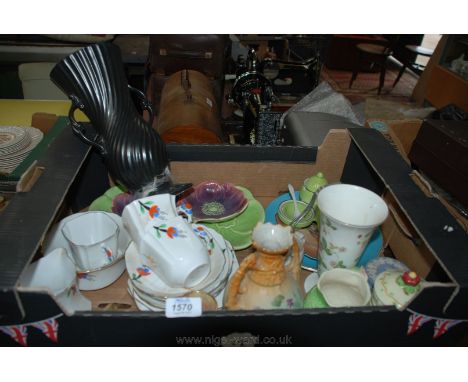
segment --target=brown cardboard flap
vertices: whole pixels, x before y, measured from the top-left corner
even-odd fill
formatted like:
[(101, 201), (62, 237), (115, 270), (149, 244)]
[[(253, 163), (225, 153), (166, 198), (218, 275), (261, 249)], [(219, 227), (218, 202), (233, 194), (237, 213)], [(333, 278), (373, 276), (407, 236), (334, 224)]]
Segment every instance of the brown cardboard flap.
[(37, 112), (32, 115), (31, 126), (32, 126), (39, 129), (40, 130), (45, 134), (46, 134), (50, 131), (57, 121), (58, 120), (58, 116), (54, 114), (49, 113)]
[(23, 174), (17, 184), (16, 191), (19, 192), (26, 192), (30, 191), (33, 186), (44, 171), (44, 167), (37, 166), (37, 161), (35, 161)]
[(218, 182), (227, 182), (247, 187), (264, 206), (286, 190), (289, 182), (299, 191), (305, 179), (319, 171), (323, 172), (329, 182), (338, 182), (341, 178), (350, 143), (350, 138), (347, 130), (331, 130), (320, 147), (319, 146), (316, 162), (308, 163), (282, 162), (222, 162), (185, 162), (171, 161), (171, 167), (174, 178), (180, 183), (190, 182), (195, 185), (206, 180), (214, 180)]
[(391, 212), (389, 216), (382, 226), (382, 232), (384, 240), (390, 248), (396, 258), (406, 264), (409, 268), (417, 273), (424, 278), (428, 275), (436, 261), (433, 255), (420, 239), (418, 235), (408, 220), (404, 215), (391, 193), (387, 192), (383, 196), (388, 205)]
[(417, 121), (391, 121), (387, 122), (389, 129), (388, 133), (390, 137), (395, 144), (399, 152), (408, 164), (409, 162), (408, 156), (414, 141), (416, 138), (420, 128), (422, 124), (421, 120)]

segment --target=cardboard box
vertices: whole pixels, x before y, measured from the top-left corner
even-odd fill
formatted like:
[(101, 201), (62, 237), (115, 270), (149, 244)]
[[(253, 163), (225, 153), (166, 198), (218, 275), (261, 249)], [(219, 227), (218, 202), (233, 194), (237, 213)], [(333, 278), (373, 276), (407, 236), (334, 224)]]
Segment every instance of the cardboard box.
[(454, 121), (432, 120), (429, 119), (424, 121), (412, 146), (409, 155), (412, 165), (432, 179), (439, 186), (448, 192), (466, 208), (468, 208), (468, 164), (462, 158), (468, 157), (468, 121)]
[[(405, 161), (409, 164), (411, 164), (409, 157), (411, 150), (424, 121), (412, 121), (396, 120), (394, 121), (385, 121), (385, 123), (388, 127), (388, 136), (392, 143)], [(422, 174), (417, 171), (413, 171), (411, 175), (412, 180), (417, 184), (427, 197), (438, 198), (441, 202), (454, 217), (466, 232), (468, 232), (468, 218), (463, 214), (443, 195), (434, 190), (428, 180)]]
[[(54, 169), (39, 178), (33, 190), (12, 200), (0, 219), (0, 305), (0, 344), (15, 345), (14, 336), (33, 345), (51, 344), (51, 337), (38, 330), (48, 322), (55, 325), (59, 345), (219, 345), (223, 343), (235, 344), (244, 338), (250, 343), (284, 345), (436, 345), (461, 344), (467, 334), (468, 307), (466, 303), (468, 292), (467, 236), (438, 200), (427, 198), (410, 178), (411, 169), (381, 134), (370, 129), (332, 130), (319, 147), (280, 147), (168, 145), (172, 171), (178, 182), (198, 182), (216, 177), (218, 181), (229, 181), (247, 186), (264, 206), (287, 189), (290, 182), (297, 188), (307, 176), (319, 170), (324, 172), (331, 182), (339, 181), (361, 185), (381, 194), (386, 193), (392, 196), (410, 224), (435, 258), (435, 265), (427, 277), (432, 283), (403, 312), (391, 307), (377, 307), (252, 311), (226, 311), (206, 312), (202, 317), (169, 319), (163, 313), (134, 311), (125, 290), (125, 275), (109, 288), (87, 294), (93, 301), (93, 311), (66, 316), (52, 298), (44, 292), (25, 292), (16, 287), (23, 270), (39, 252), (40, 245), (65, 199), (74, 201), (77, 209), (84, 207), (103, 192), (96, 184), (107, 178), (105, 168), (98, 174), (92, 164), (90, 150), (72, 135), (71, 129), (66, 129), (53, 143), (43, 160)], [(68, 160), (52, 162), (53, 157), (66, 150)], [(448, 224), (454, 227), (452, 232), (443, 231), (443, 226)], [(441, 335), (442, 327), (451, 329)], [(417, 322), (426, 322), (417, 330)]]

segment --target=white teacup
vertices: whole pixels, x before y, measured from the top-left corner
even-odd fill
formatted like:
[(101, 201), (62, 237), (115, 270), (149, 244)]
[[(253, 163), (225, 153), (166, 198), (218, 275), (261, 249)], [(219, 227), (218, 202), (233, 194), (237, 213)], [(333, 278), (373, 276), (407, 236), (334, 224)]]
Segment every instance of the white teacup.
[(78, 270), (90, 270), (100, 268), (111, 263), (116, 259), (118, 252), (118, 246), (119, 226), (114, 220), (105, 213), (101, 212), (88, 212), (79, 215), (65, 223), (62, 228), (62, 232), (69, 244)]
[(327, 304), (331, 307), (342, 307), (365, 306), (369, 304), (371, 297), (370, 289), (365, 275), (359, 271), (347, 269), (336, 268), (331, 270), (323, 272), (320, 276), (317, 285), (317, 287), (323, 296)]
[(146, 259), (148, 264), (159, 277), (169, 286), (173, 287), (190, 288), (198, 284), (206, 278), (210, 271), (210, 262), (208, 250), (202, 239), (195, 233), (192, 225), (179, 216), (164, 220), (155, 219), (147, 224), (141, 241), (137, 243), (141, 255)]
[(144, 233), (146, 225), (154, 219), (166, 220), (173, 217), (177, 216), (177, 213), (175, 203), (175, 196), (170, 194), (160, 194), (136, 200), (126, 206), (122, 214), (122, 221), (124, 226), (135, 243), (139, 243)]
[(86, 311), (91, 310), (92, 305), (90, 301), (81, 294), (77, 284), (77, 280), (75, 266), (68, 256), (65, 249), (61, 248), (57, 248), (46, 256), (33, 263), (29, 266), (21, 277), (20, 282), (20, 289), (26, 290), (43, 288), (47, 289), (61, 307), (65, 310), (67, 314), (72, 314), (76, 311)]

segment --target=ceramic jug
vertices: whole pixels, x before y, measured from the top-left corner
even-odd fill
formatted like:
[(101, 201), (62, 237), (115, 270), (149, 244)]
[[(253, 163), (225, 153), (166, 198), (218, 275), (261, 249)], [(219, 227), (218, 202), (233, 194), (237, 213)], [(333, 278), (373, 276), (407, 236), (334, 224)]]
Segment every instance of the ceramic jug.
[[(303, 186), (301, 187), (299, 195), (300, 200), (306, 203), (310, 202), (314, 194), (327, 185), (329, 184), (327, 180), (322, 172), (319, 172), (314, 175), (304, 180)], [(313, 207), (314, 209), (314, 216), (315, 214), (314, 220), (319, 227), (320, 223), (320, 212), (317, 205), (317, 201), (316, 200)]]
[(225, 295), (225, 308), (232, 310), (240, 309), (244, 310), (255, 309), (286, 309), (303, 308), (303, 290), (299, 282), (300, 264), (300, 254), (298, 245), (291, 231), (291, 227), (271, 224), (272, 223), (258, 223), (252, 234), (253, 246), (256, 251), (244, 259), (239, 268), (229, 282)]
[[(85, 142), (95, 148), (103, 157), (110, 174), (117, 183), (132, 193), (146, 189), (158, 190), (158, 193), (165, 192), (172, 186), (165, 143), (151, 125), (152, 119), (152, 108), (142, 92), (129, 87), (125, 75), (120, 50), (116, 45), (109, 43), (100, 43), (83, 48), (62, 59), (52, 70), (50, 76), (54, 82), (72, 101), (69, 117), (74, 133)], [(150, 122), (145, 121), (140, 115), (132, 100), (130, 90), (135, 91), (141, 102), (141, 107), (149, 111)], [(75, 120), (74, 113), (79, 108), (89, 119), (95, 131)]]
[(313, 194), (320, 188), (325, 186), (329, 183), (322, 172), (318, 172), (318, 173), (304, 180), (303, 185), (300, 190), (300, 200), (304, 202), (309, 203), (311, 199)]

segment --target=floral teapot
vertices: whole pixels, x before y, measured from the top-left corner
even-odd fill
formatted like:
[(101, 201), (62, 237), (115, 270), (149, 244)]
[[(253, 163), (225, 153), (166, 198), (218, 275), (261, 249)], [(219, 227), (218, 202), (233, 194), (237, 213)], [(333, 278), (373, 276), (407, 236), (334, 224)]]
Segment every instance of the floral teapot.
[(238, 269), (229, 282), (225, 295), (225, 307), (230, 310), (243, 309), (290, 309), (303, 307), (303, 289), (299, 282), (300, 266), (300, 257), (299, 248), (289, 226), (276, 225), (269, 223), (258, 223), (252, 232), (253, 246), (256, 251), (245, 258)]

